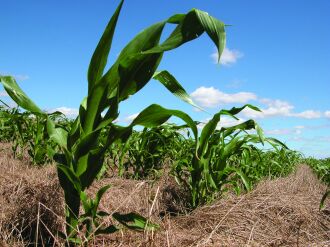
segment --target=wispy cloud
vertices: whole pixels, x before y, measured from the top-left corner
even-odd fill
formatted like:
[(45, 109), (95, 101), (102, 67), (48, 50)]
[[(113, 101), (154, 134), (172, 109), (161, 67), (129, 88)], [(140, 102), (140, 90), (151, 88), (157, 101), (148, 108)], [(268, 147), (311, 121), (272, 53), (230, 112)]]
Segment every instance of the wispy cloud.
[(311, 110), (307, 110), (299, 113), (292, 113), (288, 116), (303, 118), (308, 119), (313, 119), (320, 118), (322, 115), (323, 114), (319, 111)]
[[(231, 50), (227, 48), (225, 48), (222, 54), (220, 59), (220, 63), (226, 66), (228, 66), (236, 63), (239, 58), (243, 57), (243, 53), (239, 52), (241, 51), (235, 50), (236, 49)], [(215, 52), (211, 54), (212, 60), (215, 62), (213, 63), (218, 63), (218, 53), (216, 50)]]
[(207, 107), (209, 108), (216, 107), (222, 104), (237, 103), (245, 103), (252, 100), (254, 100), (258, 97), (254, 94), (249, 92), (241, 92), (232, 94), (228, 94), (221, 91), (213, 87), (203, 87), (204, 86), (197, 88), (193, 93), (192, 91), (191, 96), (195, 102), (203, 107)]
[(292, 128), (284, 128), (268, 130), (265, 130), (265, 134), (270, 135), (288, 135), (293, 134), (298, 135), (302, 134), (303, 130), (307, 127), (303, 126), (296, 126)]

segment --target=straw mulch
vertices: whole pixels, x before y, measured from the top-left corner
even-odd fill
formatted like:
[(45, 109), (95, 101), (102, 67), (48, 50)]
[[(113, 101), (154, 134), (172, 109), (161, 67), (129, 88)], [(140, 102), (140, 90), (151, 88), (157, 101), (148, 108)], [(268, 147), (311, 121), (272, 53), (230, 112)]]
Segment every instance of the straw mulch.
[[(107, 178), (97, 182), (88, 190), (91, 195), (103, 185), (113, 184), (102, 200), (100, 207), (110, 213), (117, 212), (138, 212), (152, 221), (160, 225), (160, 230), (153, 232), (135, 232), (124, 230), (114, 234), (95, 238), (88, 246), (330, 246), (330, 206), (329, 199), (323, 211), (318, 210), (320, 199), (326, 188), (314, 175), (308, 166), (301, 165), (294, 174), (287, 177), (273, 180), (266, 180), (258, 184), (252, 192), (238, 196), (229, 194), (211, 204), (199, 208), (188, 214), (178, 216), (170, 213), (183, 211), (185, 193), (178, 187), (170, 176), (164, 176), (158, 182), (148, 181), (139, 181), (117, 178)], [(38, 168), (24, 165), (28, 162), (13, 159), (9, 145), (0, 144), (0, 214), (0, 246), (21, 246), (32, 245), (38, 241), (46, 246), (58, 246), (64, 243), (56, 235), (57, 230), (62, 230), (64, 225), (63, 214), (63, 196), (57, 178), (54, 166), (49, 166)], [(109, 217), (105, 223), (114, 223)]]

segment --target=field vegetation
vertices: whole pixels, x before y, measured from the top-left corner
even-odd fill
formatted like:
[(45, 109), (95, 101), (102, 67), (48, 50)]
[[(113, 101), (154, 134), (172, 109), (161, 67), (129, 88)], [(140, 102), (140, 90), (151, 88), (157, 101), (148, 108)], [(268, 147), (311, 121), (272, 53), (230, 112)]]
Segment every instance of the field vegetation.
[[(19, 244), (82, 246), (109, 244), (116, 245), (124, 244), (133, 246), (140, 241), (140, 245), (170, 245), (167, 222), (173, 217), (177, 227), (185, 228), (184, 234), (189, 235), (188, 227), (179, 221), (183, 216), (207, 230), (209, 238), (196, 240), (197, 233), (192, 230), (193, 244), (185, 238), (180, 239), (182, 245), (196, 244), (209, 246), (216, 232), (221, 231), (220, 226), (203, 222), (203, 217), (208, 218), (213, 209), (218, 218), (227, 217), (221, 213), (221, 207), (229, 213), (236, 210), (220, 203), (227, 199), (235, 209), (234, 199), (244, 204), (248, 213), (252, 213), (251, 204), (259, 213), (257, 222), (264, 220), (257, 209), (259, 204), (256, 194), (267, 194), (276, 201), (274, 194), (262, 189), (262, 183), (267, 188), (273, 183), (274, 189), (279, 189), (274, 181), (281, 181), (285, 177), (300, 184), (306, 175), (318, 192), (308, 200), (315, 209), (315, 200), (319, 205), (312, 215), (318, 214), (320, 223), (319, 240), (308, 236), (310, 228), (300, 241), (325, 242), (330, 239), (329, 227), (329, 217), (326, 212), (330, 181), (330, 160), (305, 159), (299, 152), (291, 150), (279, 140), (266, 136), (256, 121), (252, 119), (229, 127), (218, 127), (224, 116), (236, 119), (244, 108), (260, 111), (257, 107), (248, 104), (230, 109), (221, 109), (202, 127), (186, 113), (176, 109), (167, 109), (155, 103), (146, 108), (127, 126), (118, 125), (116, 121), (119, 115), (120, 103), (141, 90), (152, 79), (158, 81), (177, 98), (197, 107), (183, 87), (169, 71), (156, 71), (165, 53), (195, 39), (206, 33), (217, 49), (220, 57), (226, 42), (225, 24), (203, 11), (194, 9), (185, 14), (176, 14), (143, 30), (123, 48), (116, 61), (105, 71), (113, 37), (123, 1), (121, 1), (109, 22), (92, 56), (88, 70), (88, 93), (81, 103), (78, 116), (74, 119), (69, 119), (59, 112), (48, 113), (41, 110), (21, 89), (12, 76), (1, 76), (0, 80), (8, 94), (18, 105), (15, 109), (0, 101), (0, 141), (2, 145), (2, 155), (10, 160), (22, 161), (26, 165), (24, 169), (14, 164), (12, 169), (41, 176), (40, 180), (34, 177), (29, 181), (21, 177), (25, 189), (31, 185), (29, 199), (39, 206), (31, 211), (20, 208), (21, 214), (10, 216), (1, 227), (4, 234), (0, 236), (3, 242), (9, 244)], [(134, 196), (137, 208), (122, 208), (126, 197)], [(164, 27), (169, 24), (174, 25), (174, 31), (160, 42)], [(300, 222), (297, 218), (293, 219), (295, 226), (299, 224), (297, 246), (299, 242), (300, 225), (310, 221), (311, 217)], [(3, 198), (7, 198), (5, 191), (15, 190), (16, 182), (9, 182), (15, 186), (1, 184), (5, 189)], [(185, 123), (179, 126), (168, 121), (173, 115)], [(132, 186), (131, 192), (117, 190), (115, 185)], [(306, 166), (298, 168), (297, 164), (307, 164), (323, 183), (318, 181)], [(261, 242), (271, 246), (281, 244), (280, 240)], [(312, 193), (306, 185), (301, 185), (301, 190), (307, 195)], [(120, 239), (118, 233), (128, 236), (126, 240)], [(108, 210), (104, 203), (117, 206)], [(35, 180), (38, 186), (34, 187), (29, 183)], [(12, 197), (15, 202), (23, 198)], [(248, 244), (254, 243), (250, 235)], [(293, 243), (290, 236), (287, 245)], [(134, 126), (143, 126), (140, 131)], [(250, 204), (244, 198), (251, 198)], [(221, 241), (216, 236), (214, 242)], [(117, 202), (121, 196), (122, 204)], [(7, 169), (12, 170), (8, 162)], [(282, 215), (280, 210), (276, 216)], [(200, 215), (198, 219), (193, 215)]]

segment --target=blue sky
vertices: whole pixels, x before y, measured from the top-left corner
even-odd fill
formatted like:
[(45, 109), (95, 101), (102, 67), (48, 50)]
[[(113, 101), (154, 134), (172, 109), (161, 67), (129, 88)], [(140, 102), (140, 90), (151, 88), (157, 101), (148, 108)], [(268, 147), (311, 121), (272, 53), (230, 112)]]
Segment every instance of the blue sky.
[[(215, 48), (210, 40), (205, 36), (173, 51), (166, 53), (159, 69), (167, 69), (180, 81), (196, 102), (212, 114), (223, 108), (229, 108), (249, 103), (256, 105), (263, 110), (263, 114), (247, 111), (240, 115), (241, 119), (255, 118), (269, 135), (284, 141), (291, 148), (316, 157), (330, 157), (330, 107), (329, 103), (330, 81), (330, 32), (328, 26), (330, 22), (330, 1), (321, 0), (291, 1), (231, 0), (206, 0), (174, 1), (126, 0), (118, 24), (109, 61), (110, 65), (127, 42), (143, 29), (156, 22), (167, 18), (175, 13), (184, 13), (193, 8), (198, 8), (232, 26), (227, 27), (227, 47), (223, 55), (220, 66), (215, 63)], [(23, 89), (39, 106), (46, 110), (61, 109), (69, 114), (75, 112), (87, 91), (86, 73), (91, 55), (107, 23), (119, 1), (100, 0), (96, 1), (60, 1), (40, 0), (30, 1), (2, 0), (0, 20), (1, 39), (0, 52), (0, 74), (14, 75)], [(190, 106), (179, 101), (156, 82), (153, 81), (121, 106), (120, 122), (125, 123), (145, 107), (152, 103), (157, 103), (169, 108), (181, 109), (190, 114), (195, 120), (205, 121), (212, 116), (195, 110)], [(10, 100), (0, 88), (0, 98), (10, 103)], [(224, 119), (223, 125), (234, 124), (228, 119)]]

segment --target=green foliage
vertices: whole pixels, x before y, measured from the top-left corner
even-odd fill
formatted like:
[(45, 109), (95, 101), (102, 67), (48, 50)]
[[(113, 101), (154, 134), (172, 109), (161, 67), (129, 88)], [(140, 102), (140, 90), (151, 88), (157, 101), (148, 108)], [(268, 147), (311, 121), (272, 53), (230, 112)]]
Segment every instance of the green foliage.
[[(190, 162), (178, 162), (174, 170), (177, 181), (185, 184), (191, 194), (191, 206), (194, 208), (199, 205), (213, 200), (224, 184), (228, 182), (229, 175), (233, 173), (237, 174), (248, 190), (249, 188), (249, 182), (243, 172), (238, 168), (233, 166), (229, 166), (229, 161), (232, 156), (240, 152), (244, 145), (250, 142), (254, 143), (259, 142), (263, 143), (264, 139), (262, 131), (256, 123), (252, 120), (247, 121), (231, 127), (226, 128), (216, 129), (223, 115), (229, 116), (236, 119), (235, 115), (241, 112), (244, 108), (248, 107), (258, 111), (259, 109), (250, 105), (246, 105), (240, 108), (233, 108), (230, 110), (220, 110), (203, 128), (200, 135), (198, 143), (195, 147), (194, 154)], [(256, 129), (258, 135), (247, 134), (246, 130)]]
[[(12, 142), (12, 149), (14, 157), (22, 158), (25, 152), (28, 154), (32, 164), (41, 165), (51, 161), (53, 156), (57, 149), (56, 144), (49, 139), (46, 126), (47, 119), (44, 115), (34, 114), (28, 111), (21, 113), (18, 108), (13, 108), (3, 107), (0, 112), (0, 126), (1, 132), (0, 137), (0, 141), (5, 142)], [(62, 114), (57, 112), (48, 116), (55, 121), (56, 121), (64, 127), (68, 125), (69, 121), (61, 115)]]
[[(262, 179), (266, 177), (271, 178), (275, 178), (285, 176), (293, 172), (296, 166), (300, 162), (301, 158), (301, 154), (295, 151), (287, 149), (284, 144), (275, 142), (273, 138), (265, 138), (265, 142), (271, 142), (274, 148), (270, 150), (263, 150), (258, 148), (254, 145), (250, 144), (244, 145), (241, 150), (241, 151), (231, 157), (229, 161), (230, 165), (234, 166), (240, 169), (246, 176), (249, 182), (251, 189), (253, 185), (254, 185)], [(234, 187), (235, 191), (238, 193), (244, 188), (244, 184), (240, 183), (240, 181), (234, 177), (231, 177), (232, 182), (231, 183)]]
[(133, 172), (132, 176), (135, 178), (144, 178), (151, 175), (156, 176), (165, 165), (165, 164), (177, 159), (178, 151), (183, 148), (182, 145), (185, 141), (184, 136), (177, 131), (184, 127), (167, 124), (151, 128), (144, 128), (143, 131), (135, 131), (126, 142), (121, 159), (120, 166), (120, 175), (123, 175), (124, 171), (132, 168)]

